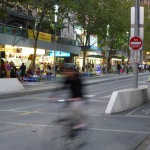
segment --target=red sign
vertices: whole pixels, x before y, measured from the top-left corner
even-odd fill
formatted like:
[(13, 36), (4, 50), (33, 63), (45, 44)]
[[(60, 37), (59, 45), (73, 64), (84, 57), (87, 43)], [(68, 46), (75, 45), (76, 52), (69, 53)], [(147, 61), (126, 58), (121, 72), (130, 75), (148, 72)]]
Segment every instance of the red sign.
[(140, 37), (136, 36), (134, 37), (132, 37), (129, 42), (129, 46), (130, 50), (141, 50), (142, 48), (142, 39)]

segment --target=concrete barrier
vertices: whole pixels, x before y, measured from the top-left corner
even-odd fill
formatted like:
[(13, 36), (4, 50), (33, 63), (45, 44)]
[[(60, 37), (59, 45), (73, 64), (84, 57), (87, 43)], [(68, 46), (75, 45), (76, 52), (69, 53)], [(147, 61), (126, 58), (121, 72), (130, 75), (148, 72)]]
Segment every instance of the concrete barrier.
[(4, 79), (0, 79), (0, 93), (6, 92), (10, 92), (22, 90), (24, 89), (23, 85), (17, 80), (19, 79), (13, 78), (6, 78)]
[(134, 88), (126, 89), (118, 91), (114, 91), (112, 95), (105, 111), (105, 114), (111, 114), (124, 111), (132, 109), (142, 105), (147, 102), (149, 101), (150, 97), (149, 90), (148, 86), (144, 86), (146, 85), (142, 86), (141, 86), (137, 88)]

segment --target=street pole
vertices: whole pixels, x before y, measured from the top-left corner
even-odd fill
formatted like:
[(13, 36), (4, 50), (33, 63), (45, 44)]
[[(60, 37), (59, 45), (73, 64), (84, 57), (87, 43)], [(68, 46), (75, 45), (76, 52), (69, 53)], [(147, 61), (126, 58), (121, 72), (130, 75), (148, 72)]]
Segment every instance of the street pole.
[(56, 49), (56, 34), (57, 20), (58, 6), (59, 5), (56, 5), (54, 6), (55, 10), (55, 28), (54, 26), (55, 30), (54, 28), (55, 32), (54, 30), (55, 34), (54, 36), (55, 36), (54, 50), (54, 80), (56, 80), (56, 57), (55, 53)]
[(108, 74), (108, 64), (109, 50), (108, 41), (109, 35), (109, 31), (110, 25), (108, 23), (107, 28), (107, 38), (106, 36), (107, 47), (106, 54), (107, 52), (106, 63), (106, 74)]
[[(135, 27), (134, 36), (139, 36), (139, 0), (135, 0)], [(133, 64), (133, 88), (138, 88), (138, 64), (139, 63), (135, 62)]]
[(56, 78), (56, 58), (55, 54), (56, 46), (56, 21), (55, 24), (55, 35), (54, 33), (55, 38), (54, 49), (54, 81)]

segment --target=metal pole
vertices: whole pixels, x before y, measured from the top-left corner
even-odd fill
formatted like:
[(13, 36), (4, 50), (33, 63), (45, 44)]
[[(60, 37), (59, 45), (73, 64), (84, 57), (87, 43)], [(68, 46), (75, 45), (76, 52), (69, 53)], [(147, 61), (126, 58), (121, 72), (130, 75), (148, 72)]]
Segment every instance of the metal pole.
[(108, 66), (108, 58), (106, 58), (106, 74), (108, 74), (108, 70), (107, 72)]
[(56, 31), (57, 19), (58, 7), (57, 3), (54, 7), (55, 9), (55, 37), (54, 50), (54, 80), (56, 80), (56, 58), (55, 54), (56, 48)]
[(56, 58), (55, 54), (56, 48), (56, 21), (55, 24), (55, 36), (54, 34), (55, 38), (54, 49), (54, 81), (56, 78)]
[[(139, 0), (135, 0), (135, 30), (134, 34), (135, 36), (139, 36)], [(133, 88), (138, 88), (138, 64), (139, 63), (135, 62), (133, 64)]]

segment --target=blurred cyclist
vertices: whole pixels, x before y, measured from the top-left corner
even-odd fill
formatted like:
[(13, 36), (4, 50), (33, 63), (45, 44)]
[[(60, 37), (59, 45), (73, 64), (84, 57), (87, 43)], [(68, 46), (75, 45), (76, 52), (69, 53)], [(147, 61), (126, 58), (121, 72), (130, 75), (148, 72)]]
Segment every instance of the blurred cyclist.
[(66, 63), (68, 64), (64, 64), (64, 73), (66, 77), (65, 81), (65, 85), (68, 85), (71, 93), (71, 96), (69, 97), (74, 98), (83, 98), (83, 86), (82, 81), (81, 79), (78, 71), (76, 71), (75, 66), (75, 65), (71, 63)]

